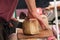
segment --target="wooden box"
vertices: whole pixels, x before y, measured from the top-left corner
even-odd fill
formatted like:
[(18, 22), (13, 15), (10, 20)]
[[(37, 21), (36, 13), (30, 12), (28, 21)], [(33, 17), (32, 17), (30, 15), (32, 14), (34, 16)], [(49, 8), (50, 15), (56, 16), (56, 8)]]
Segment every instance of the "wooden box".
[(39, 28), (40, 30), (39, 25), (39, 23), (37, 19), (27, 19), (29, 20), (25, 20), (23, 23), (23, 33), (26, 34), (39, 34)]

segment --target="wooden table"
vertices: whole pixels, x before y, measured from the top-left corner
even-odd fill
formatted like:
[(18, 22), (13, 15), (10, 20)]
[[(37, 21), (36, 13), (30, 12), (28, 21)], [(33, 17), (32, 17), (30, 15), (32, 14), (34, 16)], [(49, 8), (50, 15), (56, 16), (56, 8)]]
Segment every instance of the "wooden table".
[(40, 34), (34, 35), (25, 35), (23, 34), (23, 30), (21, 29), (19, 30), (18, 31), (17, 36), (19, 40), (22, 39), (27, 39), (31, 40), (32, 39), (36, 39), (34, 40), (41, 38), (39, 39), (50, 37), (48, 36), (53, 36), (53, 32), (50, 30), (42, 30), (41, 29)]

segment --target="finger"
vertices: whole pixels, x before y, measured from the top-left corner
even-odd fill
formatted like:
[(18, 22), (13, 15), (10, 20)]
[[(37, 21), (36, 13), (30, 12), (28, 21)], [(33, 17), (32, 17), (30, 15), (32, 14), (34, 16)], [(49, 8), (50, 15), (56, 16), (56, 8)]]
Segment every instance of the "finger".
[(8, 24), (10, 25), (8, 26), (13, 27), (13, 24), (11, 23)]
[(44, 23), (43, 25), (40, 21), (40, 24), (42, 29), (46, 29), (44, 25)]
[(46, 29), (46, 27), (44, 23), (40, 20), (39, 22), (41, 26), (42, 29)]
[(11, 20), (15, 21), (19, 21), (15, 18), (11, 18)]

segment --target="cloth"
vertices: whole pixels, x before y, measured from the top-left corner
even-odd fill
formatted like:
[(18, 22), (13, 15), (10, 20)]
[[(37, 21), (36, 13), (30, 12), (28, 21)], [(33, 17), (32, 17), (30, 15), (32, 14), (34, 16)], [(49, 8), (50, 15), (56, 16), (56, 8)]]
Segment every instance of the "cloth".
[(9, 21), (17, 5), (18, 1), (19, 0), (0, 0), (0, 17), (6, 20), (7, 21)]
[(2, 29), (2, 24), (0, 22), (0, 40), (4, 40), (3, 33), (3, 29), (2, 31), (3, 27)]
[[(16, 27), (15, 29), (16, 22), (12, 21), (6, 22), (4, 19), (0, 18), (0, 20), (2, 20), (0, 23), (0, 40), (9, 40), (8, 36), (9, 37), (12, 33), (15, 33), (16, 29)], [(14, 26), (14, 27), (9, 27), (9, 23), (12, 22)]]
[[(8, 22), (2, 18), (0, 16), (0, 21), (1, 19), (0, 24), (0, 39), (3, 40), (8, 40), (8, 38), (11, 34), (16, 32), (16, 28), (17, 22), (16, 22), (13, 20), (11, 20)], [(12, 23), (13, 27), (10, 26), (9, 23)]]
[[(9, 31), (8, 32), (6, 28), (7, 28), (7, 26), (6, 27), (4, 27), (3, 23), (0, 22), (0, 40), (8, 40), (8, 33), (9, 33)], [(5, 23), (6, 24), (6, 23)], [(6, 29), (6, 30), (5, 29)]]

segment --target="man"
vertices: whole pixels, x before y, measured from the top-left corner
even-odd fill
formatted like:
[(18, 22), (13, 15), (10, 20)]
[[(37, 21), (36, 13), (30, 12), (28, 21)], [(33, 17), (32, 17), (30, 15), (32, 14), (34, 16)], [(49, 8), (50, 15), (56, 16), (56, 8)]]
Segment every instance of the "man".
[[(10, 21), (13, 13), (17, 5), (18, 2), (18, 0), (0, 0), (0, 40), (8, 40), (8, 35), (9, 35), (9, 26), (11, 23), (8, 22)], [(35, 4), (35, 0), (25, 0), (28, 7), (29, 13), (28, 13), (30, 16), (29, 17), (31, 16), (34, 17), (40, 21), (40, 23), (42, 23), (42, 25), (40, 25), (45, 27), (44, 22), (42, 21), (42, 19), (39, 14), (38, 15), (36, 10), (36, 4)], [(15, 20), (15, 19), (14, 20)], [(8, 30), (7, 30), (8, 29)], [(6, 30), (7, 30), (7, 31)]]
[[(9, 23), (11, 26), (11, 23), (9, 22), (11, 19), (13, 13), (17, 5), (18, 1), (19, 0), (0, 0), (0, 40), (8, 40), (8, 37), (10, 34), (9, 30), (10, 32)], [(13, 19), (11, 20), (16, 20), (14, 19)]]

